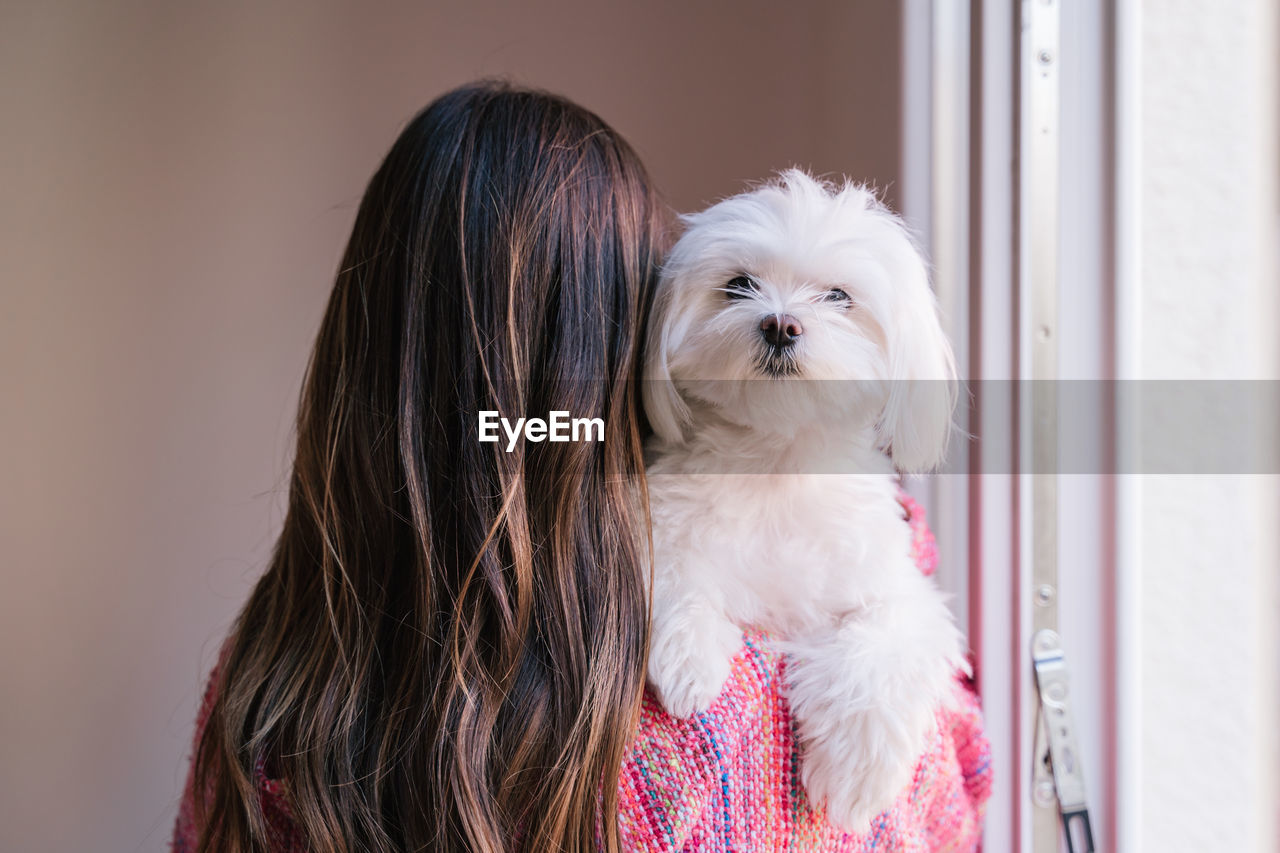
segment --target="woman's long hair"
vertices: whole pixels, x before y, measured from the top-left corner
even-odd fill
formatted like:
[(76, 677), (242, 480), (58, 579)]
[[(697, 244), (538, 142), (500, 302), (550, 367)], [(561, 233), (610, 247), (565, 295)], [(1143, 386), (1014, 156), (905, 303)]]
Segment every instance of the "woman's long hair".
[[(660, 253), (661, 208), (634, 150), (597, 116), (558, 97), (486, 83), (446, 93), (415, 118), (395, 143), (364, 195), (309, 363), (300, 402), (287, 516), (271, 561), (232, 630), (210, 718), (195, 757), (202, 851), (267, 849), (267, 824), (255, 786), (256, 766), (284, 780), (290, 809), (311, 850), (558, 850), (617, 849), (616, 778), (642, 694), (648, 633), (649, 545), (636, 378), (644, 316)], [(603, 442), (481, 443), (477, 431), (480, 410), (512, 419), (561, 411), (605, 421)]]

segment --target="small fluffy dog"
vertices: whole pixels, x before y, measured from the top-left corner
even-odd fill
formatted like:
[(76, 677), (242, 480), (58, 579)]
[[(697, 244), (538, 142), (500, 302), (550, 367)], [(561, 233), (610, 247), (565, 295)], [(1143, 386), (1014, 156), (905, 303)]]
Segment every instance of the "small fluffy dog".
[(747, 625), (765, 630), (788, 656), (786, 691), (802, 742), (802, 780), (815, 806), (825, 802), (829, 821), (847, 831), (862, 831), (909, 783), (938, 709), (949, 698), (956, 670), (965, 670), (964, 643), (941, 594), (911, 561), (909, 525), (897, 500), (897, 471), (916, 472), (936, 466), (945, 450), (955, 398), (955, 364), (938, 317), (924, 264), (901, 222), (861, 185), (832, 186), (793, 169), (761, 187), (684, 218), (687, 228), (663, 268), (648, 336), (643, 400), (655, 434), (647, 453), (656, 563), (649, 679), (669, 713), (683, 718), (708, 707), (723, 686)]

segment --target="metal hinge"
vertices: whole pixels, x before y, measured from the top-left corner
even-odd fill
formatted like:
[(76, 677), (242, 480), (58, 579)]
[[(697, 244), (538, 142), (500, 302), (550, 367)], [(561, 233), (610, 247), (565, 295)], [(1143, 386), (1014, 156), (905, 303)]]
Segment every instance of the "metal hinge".
[(1071, 711), (1068, 669), (1057, 632), (1045, 629), (1038, 632), (1033, 638), (1033, 662), (1040, 707), (1037, 716), (1033, 794), (1037, 805), (1047, 808), (1057, 805), (1069, 853), (1095, 853), (1086, 799), (1084, 779)]

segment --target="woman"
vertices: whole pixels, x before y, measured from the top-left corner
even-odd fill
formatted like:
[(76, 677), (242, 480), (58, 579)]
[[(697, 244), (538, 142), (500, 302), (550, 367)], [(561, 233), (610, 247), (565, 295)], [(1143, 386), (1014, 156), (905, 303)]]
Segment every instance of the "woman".
[[(288, 514), (273, 557), (225, 644), (202, 707), (192, 768), (174, 837), (176, 850), (582, 850), (695, 845), (744, 827), (728, 806), (730, 780), (717, 778), (700, 722), (671, 720), (643, 698), (648, 624), (648, 532), (641, 450), (643, 424), (635, 384), (645, 313), (662, 246), (661, 206), (635, 153), (593, 114), (555, 96), (488, 84), (461, 88), (433, 102), (401, 135), (368, 186), (316, 343), (301, 397)], [(604, 421), (601, 442), (480, 442), (478, 413), (545, 418), (553, 410)], [(777, 690), (780, 662), (747, 645), (726, 695), (754, 683), (785, 730), (785, 706)], [(833, 841), (800, 795), (784, 791), (768, 800), (795, 806), (774, 828)], [(767, 741), (748, 735), (714, 759), (773, 766), (753, 752)], [(967, 785), (947, 722), (938, 746), (953, 780)], [(982, 811), (978, 797), (965, 805), (971, 824)], [(726, 803), (702, 807), (711, 785)]]

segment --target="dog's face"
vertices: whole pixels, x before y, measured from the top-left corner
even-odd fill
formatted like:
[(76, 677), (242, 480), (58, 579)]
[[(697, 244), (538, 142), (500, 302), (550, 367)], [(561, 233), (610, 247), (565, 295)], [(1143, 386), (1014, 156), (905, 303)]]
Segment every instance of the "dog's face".
[(756, 190), (730, 198), (684, 220), (688, 227), (665, 264), (650, 326), (646, 359), (645, 410), (657, 433), (667, 442), (682, 442), (692, 400), (712, 405), (729, 420), (756, 428), (786, 432), (803, 422), (824, 419), (872, 424), (900, 470), (923, 470), (935, 465), (944, 450), (954, 399), (954, 367), (922, 262), (900, 221), (861, 186), (832, 187), (794, 169)]

